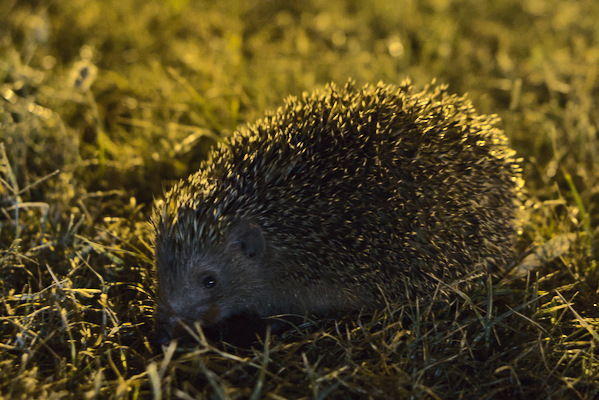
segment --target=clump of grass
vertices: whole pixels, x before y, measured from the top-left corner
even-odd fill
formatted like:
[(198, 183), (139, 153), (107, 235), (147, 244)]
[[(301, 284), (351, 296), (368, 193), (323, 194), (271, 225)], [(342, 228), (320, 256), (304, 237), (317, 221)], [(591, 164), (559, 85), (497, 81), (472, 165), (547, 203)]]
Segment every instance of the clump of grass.
[[(599, 6), (593, 1), (449, 2), (429, 1), (305, 2), (202, 2), (180, 1), (28, 2), (0, 1), (0, 396), (11, 398), (345, 398), (349, 396), (369, 398), (594, 398), (599, 396), (599, 343), (598, 193), (596, 78), (598, 29), (594, 18)], [(513, 273), (468, 293), (457, 293), (448, 302), (434, 299), (392, 306), (369, 315), (351, 315), (335, 319), (308, 319), (281, 333), (269, 331), (246, 349), (207, 339), (199, 329), (190, 328), (190, 341), (155, 350), (151, 342), (153, 298), (151, 234), (147, 219), (153, 198), (160, 196), (164, 187), (196, 170), (211, 146), (244, 122), (253, 120), (288, 94), (299, 94), (329, 81), (398, 82), (407, 75), (419, 86), (435, 78), (457, 93), (468, 92), (481, 112), (499, 114), (516, 150), (522, 156), (528, 194), (519, 249), (523, 254)]]

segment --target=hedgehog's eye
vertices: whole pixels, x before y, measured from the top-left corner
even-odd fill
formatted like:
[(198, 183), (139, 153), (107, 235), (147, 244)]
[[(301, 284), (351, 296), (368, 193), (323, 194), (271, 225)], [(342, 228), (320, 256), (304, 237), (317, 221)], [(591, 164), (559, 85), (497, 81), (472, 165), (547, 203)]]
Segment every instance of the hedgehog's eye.
[(203, 288), (208, 289), (212, 288), (216, 286), (217, 282), (216, 278), (212, 276), (206, 276), (202, 281), (202, 286)]

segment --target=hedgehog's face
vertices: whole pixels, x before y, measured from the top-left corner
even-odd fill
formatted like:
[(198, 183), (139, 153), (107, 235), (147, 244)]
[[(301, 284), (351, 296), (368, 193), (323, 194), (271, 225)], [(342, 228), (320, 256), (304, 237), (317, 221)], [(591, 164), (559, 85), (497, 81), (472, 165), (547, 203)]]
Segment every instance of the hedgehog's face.
[(262, 265), (266, 246), (262, 231), (258, 225), (246, 221), (242, 221), (232, 225), (220, 243), (205, 244), (199, 248), (187, 249), (176, 248), (171, 238), (159, 236), (156, 245), (156, 266), (158, 282), (158, 295), (156, 317), (156, 326), (159, 342), (164, 343), (183, 329), (183, 323), (191, 327), (196, 322), (208, 326), (220, 323), (232, 316), (247, 314), (260, 314), (268, 283), (264, 275)]

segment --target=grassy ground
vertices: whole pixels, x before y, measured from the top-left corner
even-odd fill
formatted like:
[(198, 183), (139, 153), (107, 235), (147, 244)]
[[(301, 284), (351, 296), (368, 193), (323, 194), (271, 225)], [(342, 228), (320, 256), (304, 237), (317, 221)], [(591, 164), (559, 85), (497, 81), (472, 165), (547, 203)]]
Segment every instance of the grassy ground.
[[(421, 1), (210, 1), (168, 0), (40, 1), (2, 0), (0, 10), (0, 398), (348, 398), (558, 398), (587, 399), (599, 397), (599, 270), (597, 266), (599, 213), (598, 112), (599, 80), (599, 4), (595, 0)], [(150, 230), (147, 221), (152, 200), (174, 181), (196, 170), (211, 145), (243, 123), (254, 119), (289, 94), (299, 94), (330, 81), (398, 82), (410, 75), (418, 87), (436, 78), (457, 93), (468, 92), (481, 113), (497, 113), (523, 164), (529, 198), (520, 249), (538, 246), (524, 263), (534, 270), (521, 278), (508, 277), (445, 303), (403, 305), (396, 310), (335, 320), (307, 322), (283, 334), (269, 335), (249, 350), (207, 342), (199, 334), (193, 344), (156, 352), (151, 349), (152, 294)]]

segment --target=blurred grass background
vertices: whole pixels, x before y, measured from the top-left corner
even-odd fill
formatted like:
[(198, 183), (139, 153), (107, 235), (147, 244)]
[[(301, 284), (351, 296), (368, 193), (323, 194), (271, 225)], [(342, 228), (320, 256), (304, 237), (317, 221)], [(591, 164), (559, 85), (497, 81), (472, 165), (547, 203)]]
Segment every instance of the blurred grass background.
[[(597, 267), (599, 176), (598, 150), (599, 4), (595, 1), (522, 0), (490, 1), (461, 0), (275, 1), (105, 0), (101, 1), (3, 0), (0, 4), (0, 396), (7, 398), (348, 398), (596, 398), (599, 394), (599, 273)], [(351, 76), (357, 83), (398, 82), (409, 76), (420, 87), (434, 80), (448, 84), (451, 92), (468, 93), (480, 113), (497, 113), (510, 140), (522, 159), (529, 199), (520, 248), (536, 246), (533, 273), (520, 279), (505, 279), (441, 307), (426, 305), (344, 320), (307, 323), (286, 334), (269, 336), (253, 350), (214, 346), (198, 338), (198, 346), (155, 353), (149, 343), (152, 316), (151, 237), (147, 218), (153, 198), (160, 197), (165, 187), (197, 170), (206, 153), (221, 137), (279, 105), (284, 97), (303, 93), (332, 81), (342, 84)]]

